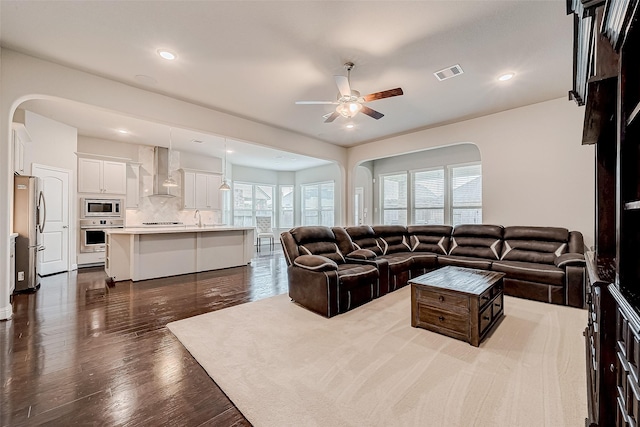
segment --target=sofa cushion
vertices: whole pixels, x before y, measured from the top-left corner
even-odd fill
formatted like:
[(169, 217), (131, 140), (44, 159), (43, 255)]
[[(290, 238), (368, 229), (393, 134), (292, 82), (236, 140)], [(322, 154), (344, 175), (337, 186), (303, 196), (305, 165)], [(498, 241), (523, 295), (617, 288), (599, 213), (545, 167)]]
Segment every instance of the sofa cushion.
[(373, 227), (373, 231), (378, 238), (383, 254), (390, 254), (400, 252), (406, 252), (411, 251), (406, 227), (398, 225), (382, 225)]
[(345, 289), (349, 290), (359, 286), (369, 286), (372, 282), (377, 281), (379, 276), (377, 268), (373, 265), (367, 264), (342, 264), (338, 266), (338, 278), (341, 285), (345, 287)]
[(492, 270), (506, 273), (508, 278), (518, 280), (528, 281), (560, 286), (564, 285), (565, 278), (565, 274), (564, 270), (553, 265), (515, 261), (505, 261), (501, 260), (493, 262), (491, 268)]
[(379, 255), (383, 254), (383, 250), (379, 243), (374, 231), (370, 225), (363, 225), (361, 226), (347, 227), (345, 230), (351, 239), (352, 242), (355, 249), (368, 249)]
[(483, 259), (474, 257), (453, 256), (445, 255), (438, 255), (438, 266), (445, 266), (449, 265), (454, 266), (488, 270), (491, 268), (492, 260)]
[(336, 243), (334, 242), (310, 242), (299, 246), (299, 250), (301, 255), (320, 255), (330, 259), (336, 263), (340, 264), (346, 262)]
[(452, 228), (451, 226), (438, 225), (414, 225), (406, 227), (410, 238), (411, 251), (430, 252), (440, 254), (446, 254), (449, 252), (450, 240)]
[(553, 227), (528, 227), (516, 226), (514, 227), (506, 227), (504, 231), (504, 236), (503, 251), (501, 255), (501, 260), (510, 261), (516, 261), (554, 265), (555, 259), (567, 251), (569, 235), (568, 229)]
[(411, 256), (413, 263), (412, 268), (434, 268), (437, 264), (437, 260), (438, 256), (436, 253), (428, 252), (412, 252)]
[(395, 274), (402, 271), (409, 271), (411, 268), (413, 260), (412, 259), (413, 254), (410, 252), (400, 252), (379, 256), (380, 259), (383, 259), (388, 261), (389, 268), (392, 273)]
[(461, 225), (454, 228), (450, 246), (449, 255), (480, 258), (490, 260), (499, 259), (502, 248), (502, 238), (503, 226), (489, 225), (471, 224), (469, 225)]

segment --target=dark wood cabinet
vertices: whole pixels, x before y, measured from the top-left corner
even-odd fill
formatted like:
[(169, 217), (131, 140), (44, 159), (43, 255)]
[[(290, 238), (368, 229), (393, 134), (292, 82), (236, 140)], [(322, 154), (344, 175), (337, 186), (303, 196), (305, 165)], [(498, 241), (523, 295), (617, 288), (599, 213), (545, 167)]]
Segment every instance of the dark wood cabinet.
[(588, 411), (585, 426), (617, 426), (634, 427), (640, 425), (640, 134), (640, 47), (639, 0), (568, 0), (568, 9), (574, 16), (574, 85), (569, 97), (585, 107), (583, 144), (595, 144), (595, 245), (587, 260), (588, 281), (587, 286), (588, 323), (585, 330), (585, 351), (587, 370)]

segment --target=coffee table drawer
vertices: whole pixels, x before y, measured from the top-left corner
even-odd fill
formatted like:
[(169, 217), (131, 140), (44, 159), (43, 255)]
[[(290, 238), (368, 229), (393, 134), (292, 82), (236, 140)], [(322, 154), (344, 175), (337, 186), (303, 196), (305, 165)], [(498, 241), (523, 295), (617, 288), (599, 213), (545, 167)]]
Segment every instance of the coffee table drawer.
[(421, 303), (432, 305), (438, 307), (442, 307), (446, 306), (453, 309), (457, 308), (467, 310), (469, 306), (469, 298), (464, 295), (442, 292), (437, 292), (426, 289), (420, 288), (417, 290), (418, 294), (417, 296)]
[(482, 334), (487, 328), (490, 325), (493, 318), (492, 315), (492, 306), (489, 306), (481, 312), (480, 317), (480, 334)]
[(419, 304), (418, 317), (418, 323), (422, 326), (429, 325), (463, 334), (468, 334), (469, 326), (468, 317), (464, 315), (445, 310), (429, 305)]
[(494, 318), (498, 316), (501, 312), (503, 309), (503, 295), (501, 294), (493, 301), (492, 306), (492, 315)]

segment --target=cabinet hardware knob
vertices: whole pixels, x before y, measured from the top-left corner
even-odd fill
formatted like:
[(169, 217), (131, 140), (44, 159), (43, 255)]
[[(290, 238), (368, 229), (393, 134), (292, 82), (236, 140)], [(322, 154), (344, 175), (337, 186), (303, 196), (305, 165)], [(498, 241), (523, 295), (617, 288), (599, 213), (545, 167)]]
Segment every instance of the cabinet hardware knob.
[(609, 368), (611, 372), (615, 372), (615, 366), (614, 364), (610, 364), (610, 367)]
[(440, 302), (443, 302), (445, 298), (443, 296), (439, 296), (439, 298), (438, 298)]
[(441, 322), (444, 321), (444, 317), (443, 316), (439, 316), (438, 318)]

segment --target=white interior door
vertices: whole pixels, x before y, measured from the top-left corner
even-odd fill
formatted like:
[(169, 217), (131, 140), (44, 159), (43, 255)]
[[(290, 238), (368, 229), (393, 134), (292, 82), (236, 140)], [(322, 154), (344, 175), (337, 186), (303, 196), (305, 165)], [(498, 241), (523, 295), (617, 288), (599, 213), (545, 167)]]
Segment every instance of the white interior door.
[(43, 192), (46, 204), (46, 221), (40, 242), (46, 248), (38, 253), (38, 271), (40, 275), (48, 275), (68, 271), (69, 267), (69, 185), (71, 171), (42, 165), (32, 164), (32, 175), (40, 178), (41, 190)]

